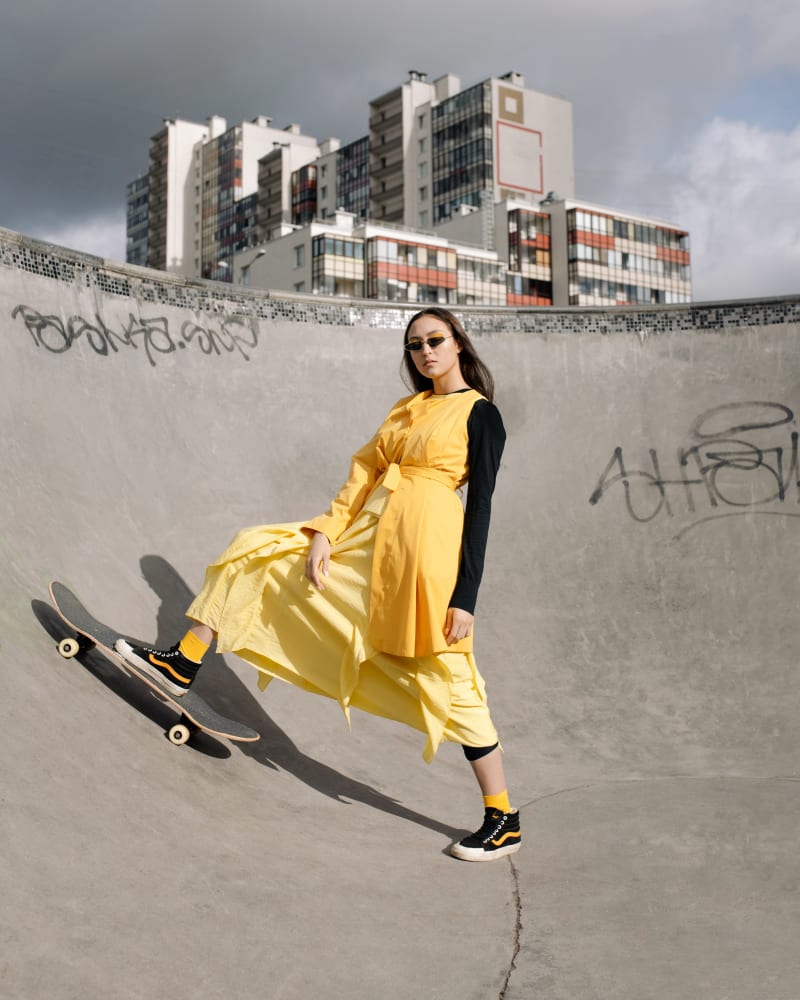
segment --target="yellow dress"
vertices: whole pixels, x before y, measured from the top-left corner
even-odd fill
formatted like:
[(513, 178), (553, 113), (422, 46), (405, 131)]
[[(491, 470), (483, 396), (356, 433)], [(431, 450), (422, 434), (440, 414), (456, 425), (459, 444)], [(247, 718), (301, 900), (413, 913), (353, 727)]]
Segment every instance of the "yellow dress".
[[(398, 721), (428, 734), (423, 756), (429, 762), (443, 738), (478, 748), (498, 742), (486, 702), (485, 687), (472, 655), (472, 637), (447, 647), (442, 629), (458, 573), (464, 508), (456, 491), (467, 479), (468, 415), (481, 394), (471, 391), (438, 396), (427, 390), (397, 402), (372, 440), (354, 455), (349, 477), (325, 514), (310, 521), (243, 529), (207, 571), (204, 586), (186, 614), (216, 630), (218, 652), (233, 651), (261, 671), (260, 686), (277, 677), (309, 691), (338, 700), (348, 719), (351, 706)], [(324, 532), (332, 543), (331, 560), (324, 591), (318, 591), (304, 576), (310, 529)]]

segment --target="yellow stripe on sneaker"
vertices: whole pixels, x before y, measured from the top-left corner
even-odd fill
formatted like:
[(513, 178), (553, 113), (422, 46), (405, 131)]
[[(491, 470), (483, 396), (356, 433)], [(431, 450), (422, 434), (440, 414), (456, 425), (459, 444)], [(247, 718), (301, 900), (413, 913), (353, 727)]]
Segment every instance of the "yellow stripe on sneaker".
[(517, 831), (507, 831), (503, 836), (496, 840), (492, 840), (491, 842), (493, 845), (498, 847), (505, 843), (505, 841), (511, 838), (519, 838), (521, 835), (521, 833)]
[(191, 679), (181, 675), (168, 663), (158, 660), (151, 654), (147, 657), (151, 663), (161, 668), (166, 670), (179, 681), (186, 684), (190, 683)]

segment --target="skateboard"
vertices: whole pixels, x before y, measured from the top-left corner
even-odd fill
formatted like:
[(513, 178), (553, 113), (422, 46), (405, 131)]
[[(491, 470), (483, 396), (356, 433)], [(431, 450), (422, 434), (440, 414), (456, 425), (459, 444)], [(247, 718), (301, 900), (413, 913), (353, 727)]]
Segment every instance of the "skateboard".
[(49, 592), (56, 610), (66, 625), (77, 634), (77, 638), (63, 638), (58, 644), (58, 652), (69, 660), (98, 646), (107, 657), (129, 675), (144, 683), (180, 713), (180, 720), (169, 727), (166, 734), (170, 742), (177, 747), (185, 744), (196, 733), (200, 731), (236, 742), (255, 742), (261, 737), (257, 732), (238, 722), (220, 715), (192, 690), (177, 698), (121, 656), (114, 648), (116, 641), (124, 636), (95, 619), (69, 589), (61, 583), (54, 581), (49, 584)]

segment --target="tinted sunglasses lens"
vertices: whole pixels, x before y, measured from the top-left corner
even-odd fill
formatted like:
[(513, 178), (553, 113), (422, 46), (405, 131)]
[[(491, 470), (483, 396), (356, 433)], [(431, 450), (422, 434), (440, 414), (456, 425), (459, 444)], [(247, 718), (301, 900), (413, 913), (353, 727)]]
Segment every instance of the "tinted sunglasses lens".
[(422, 349), (426, 343), (432, 350), (438, 348), (447, 338), (444, 336), (436, 336), (430, 338), (426, 341), (418, 340), (409, 341), (404, 346), (405, 350), (412, 352), (416, 352)]

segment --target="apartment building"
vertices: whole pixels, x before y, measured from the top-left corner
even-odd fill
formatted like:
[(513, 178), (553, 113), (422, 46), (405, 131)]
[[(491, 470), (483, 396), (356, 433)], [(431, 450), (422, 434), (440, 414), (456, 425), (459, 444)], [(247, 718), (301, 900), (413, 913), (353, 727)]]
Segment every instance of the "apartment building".
[(687, 302), (691, 299), (690, 259), (687, 232), (660, 220), (612, 211), (589, 203), (549, 195), (538, 204), (513, 201), (493, 205), (495, 248), (482, 246), (485, 211), (467, 206), (445, 223), (428, 231), (369, 220), (362, 222), (350, 213), (338, 212), (329, 219), (291, 227), (268, 242), (236, 256), (232, 280), (246, 267), (248, 285), (268, 289), (419, 303), (537, 306), (664, 304)]
[(405, 82), (369, 102), (369, 134), (345, 145), (332, 136), (321, 143), (295, 125), (275, 130), (265, 115), (228, 129), (225, 119), (210, 117), (204, 125), (171, 120), (151, 141), (149, 174), (128, 185), (128, 259), (184, 274), (278, 289), (401, 301), (528, 306), (687, 302), (691, 297), (689, 234), (673, 224), (582, 202), (575, 198), (571, 103), (527, 88), (522, 74), (511, 72), (462, 89), (459, 78), (449, 73), (429, 82), (426, 73), (413, 69)]
[(691, 300), (691, 279), (689, 233), (665, 221), (631, 214), (566, 198), (547, 205), (553, 231), (553, 279), (556, 305), (599, 306), (637, 304), (682, 304)]
[(163, 128), (151, 138), (149, 151), (148, 194), (147, 266), (185, 276), (200, 276), (200, 195), (201, 191), (200, 168), (200, 151), (202, 144), (223, 130), (225, 124), (223, 119), (209, 118), (205, 125), (173, 118), (165, 120)]
[(147, 213), (146, 265), (186, 276), (230, 280), (232, 256), (244, 243), (256, 243), (269, 224), (258, 215), (263, 199), (261, 191), (261, 160), (278, 150), (286, 160), (280, 180), (274, 185), (279, 216), (291, 222), (289, 205), (291, 173), (301, 163), (313, 161), (320, 152), (315, 138), (303, 135), (296, 124), (283, 129), (273, 128), (267, 115), (228, 128), (226, 120), (214, 115), (201, 124), (177, 119), (165, 120), (163, 128), (151, 138), (147, 184), (139, 179), (128, 185), (129, 237), (131, 252), (142, 256), (142, 237), (134, 222), (133, 203), (146, 195), (146, 207), (138, 204), (138, 214)]
[(370, 102), (370, 217), (414, 227), (436, 225), (450, 218), (459, 206), (488, 207), (511, 196), (536, 202), (549, 190), (557, 190), (566, 196), (574, 195), (574, 170), (571, 103), (525, 88), (525, 79), (519, 72), (488, 79), (462, 91), (459, 78), (449, 73), (428, 84), (426, 73), (411, 71), (407, 82)]
[(238, 253), (234, 258), (233, 281), (253, 287), (352, 298), (371, 298), (394, 302), (438, 303), (448, 305), (484, 303), (506, 305), (506, 269), (496, 252), (456, 243), (429, 231), (414, 231), (387, 223), (360, 220), (355, 214), (339, 211), (326, 221), (318, 219), (302, 227), (294, 227), (255, 248)]

